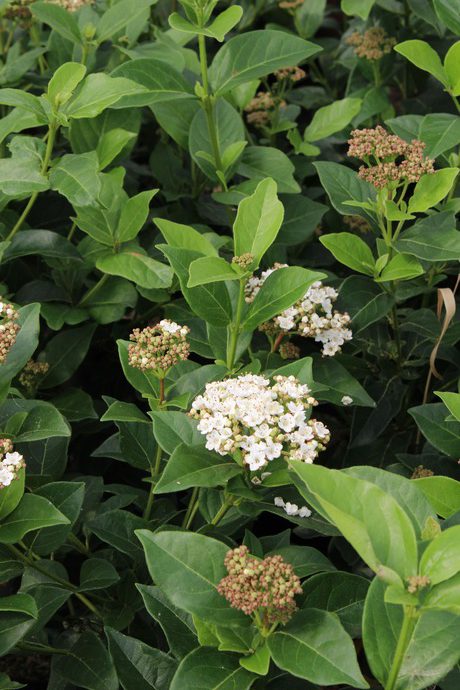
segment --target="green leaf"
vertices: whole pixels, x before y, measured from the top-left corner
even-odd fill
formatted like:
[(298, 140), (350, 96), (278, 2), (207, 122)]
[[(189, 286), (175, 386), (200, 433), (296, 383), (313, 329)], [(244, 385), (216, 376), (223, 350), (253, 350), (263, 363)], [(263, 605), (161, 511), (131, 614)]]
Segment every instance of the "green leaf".
[(3, 256), (3, 263), (7, 262), (23, 256), (38, 255), (42, 257), (53, 258), (57, 258), (76, 261), (81, 261), (81, 257), (75, 246), (64, 237), (56, 232), (45, 230), (36, 229), (32, 230), (22, 230), (13, 237)]
[(254, 258), (256, 268), (264, 254), (275, 241), (282, 223), (284, 215), (283, 205), (277, 197), (277, 185), (272, 179), (268, 178), (259, 183), (253, 194), (240, 202), (233, 228), (234, 240), (234, 255), (239, 256), (249, 252)]
[(221, 12), (207, 28), (207, 33), (220, 42), (223, 42), (226, 34), (232, 30), (239, 22), (243, 15), (243, 8), (237, 5), (234, 5)]
[(94, 205), (101, 189), (101, 183), (99, 175), (99, 162), (97, 154), (94, 150), (93, 152), (80, 154), (66, 154), (60, 160), (52, 169), (49, 178), (52, 189), (57, 191), (68, 199), (71, 204), (76, 207), (90, 206)]
[(436, 395), (441, 399), (455, 419), (460, 422), (460, 393), (447, 392), (443, 392), (435, 391), (435, 395)]
[[(460, 620), (458, 616), (445, 611), (433, 611), (421, 613), (403, 659), (397, 682), (397, 690), (423, 690), (445, 676), (458, 660), (460, 652), (458, 648), (458, 636), (460, 628)], [(373, 674), (383, 686), (387, 683), (389, 671), (394, 657), (403, 615), (401, 606), (385, 603), (383, 596), (387, 585), (375, 578), (371, 584), (365, 604), (363, 624), (364, 634), (364, 645), (367, 659)]]
[(4, 88), (0, 90), (0, 104), (19, 108), (35, 115), (39, 123), (43, 124), (47, 122), (46, 116), (38, 97), (31, 94), (26, 91), (22, 91), (18, 89)]
[(58, 656), (54, 659), (53, 668), (54, 673), (64, 681), (78, 686), (87, 690), (119, 690), (119, 684), (112, 660), (107, 650), (97, 635), (92, 632), (84, 632), (67, 652), (64, 656)]
[(416, 485), (425, 495), (433, 507), (437, 514), (444, 518), (447, 518), (460, 511), (460, 482), (449, 477), (441, 476), (430, 476), (413, 480)]
[(8, 196), (20, 198), (45, 191), (50, 188), (48, 180), (41, 172), (38, 160), (33, 160), (29, 157), (21, 157), (13, 156), (9, 158), (0, 159), (0, 192)]
[(460, 551), (459, 547), (460, 533), (460, 525), (456, 525), (445, 530), (429, 543), (422, 555), (420, 562), (420, 573), (429, 577), (432, 585), (447, 580), (457, 574), (460, 570)]
[(227, 288), (224, 283), (213, 283), (192, 288), (186, 287), (189, 275), (189, 266), (193, 261), (201, 256), (197, 251), (164, 245), (156, 245), (166, 256), (179, 279), (183, 296), (195, 314), (209, 323), (216, 326), (225, 326), (232, 320), (232, 306)]
[(104, 422), (107, 421), (135, 422), (148, 423), (148, 419), (140, 409), (135, 405), (131, 403), (126, 403), (119, 401), (115, 401), (109, 404), (111, 398), (104, 397), (105, 402), (109, 405), (107, 410), (100, 419)]
[(220, 257), (215, 257), (208, 256), (201, 257), (191, 262), (189, 269), (189, 278), (187, 283), (187, 287), (192, 288), (201, 285), (229, 280), (238, 280), (241, 274), (229, 263), (224, 259)]
[(203, 690), (249, 690), (257, 676), (242, 668), (239, 664), (238, 655), (221, 652), (204, 647), (193, 651), (181, 662), (173, 679), (169, 690), (184, 690), (187, 686)]
[(59, 412), (54, 406), (47, 402), (35, 400), (17, 399), (10, 399), (3, 403), (0, 412), (0, 426), (4, 427), (7, 420), (17, 413), (26, 413), (26, 416), (20, 428), (14, 435), (14, 442), (23, 442), (36, 441), (57, 436), (61, 436), (66, 437), (70, 436), (70, 428), (65, 420)]
[(458, 168), (443, 168), (432, 173), (423, 175), (416, 185), (408, 207), (409, 212), (424, 212), (436, 205), (445, 198), (451, 189), (458, 174)]
[(459, 18), (460, 14), (460, 5), (459, 0), (434, 0), (434, 6), (436, 13), (441, 21), (456, 35), (460, 35), (460, 22)]
[(34, 2), (30, 9), (34, 17), (40, 22), (47, 24), (65, 39), (77, 45), (82, 45), (82, 38), (78, 24), (72, 13), (64, 9), (63, 7), (45, 2)]
[(69, 100), (77, 86), (82, 81), (86, 74), (86, 67), (80, 63), (72, 62), (66, 62), (58, 68), (49, 82), (47, 91), (49, 99), (54, 106), (58, 108)]
[[(21, 593), (9, 596), (2, 596), (0, 599), (0, 654), (3, 656), (9, 652), (30, 630), (38, 616), (36, 603), (30, 594)], [(14, 684), (4, 686), (14, 688)]]
[(396, 45), (394, 50), (402, 55), (419, 68), (429, 73), (441, 82), (444, 86), (448, 85), (447, 76), (437, 53), (427, 42), (416, 39), (402, 42)]
[(96, 37), (99, 44), (113, 37), (130, 23), (143, 18), (151, 5), (155, 4), (158, 0), (121, 0), (107, 9), (102, 16), (97, 26)]
[(120, 577), (112, 564), (108, 561), (101, 558), (89, 558), (83, 562), (80, 572), (80, 581), (79, 590), (83, 592), (108, 588), (120, 580)]
[(358, 16), (365, 21), (368, 17), (371, 10), (375, 3), (375, 0), (341, 0), (341, 8), (343, 12), (348, 15)]
[(371, 250), (367, 244), (359, 237), (351, 233), (345, 232), (327, 234), (320, 237), (321, 242), (333, 255), (339, 262), (360, 273), (373, 276), (374, 272), (375, 261)]
[(381, 566), (391, 569), (403, 579), (417, 572), (417, 546), (415, 534), (411, 521), (405, 512), (391, 495), (370, 482), (355, 478), (336, 470), (331, 470), (318, 466), (308, 465), (295, 461), (291, 461), (297, 487), (307, 501), (315, 500), (314, 506), (328, 519), (339, 528), (343, 535), (373, 571), (378, 573)]
[(133, 537), (134, 530), (143, 528), (147, 525), (144, 520), (136, 515), (127, 511), (115, 509), (101, 513), (87, 523), (88, 530), (92, 532), (100, 539), (111, 546), (116, 550), (125, 554), (135, 561), (139, 561), (142, 557), (142, 550), (139, 544)]
[(250, 178), (251, 181), (256, 180), (264, 180), (271, 177), (277, 185), (279, 193), (292, 194), (296, 194), (301, 190), (294, 176), (295, 169), (293, 164), (284, 152), (278, 149), (272, 147), (260, 146), (247, 146), (245, 149), (237, 167), (237, 172), (243, 176)]
[(143, 545), (148, 568), (153, 581), (161, 588), (174, 605), (209, 621), (224, 625), (246, 625), (249, 621), (240, 611), (231, 608), (226, 599), (217, 592), (217, 584), (226, 574), (224, 559), (229, 547), (221, 542), (199, 534), (175, 531), (163, 531), (155, 534), (146, 530), (138, 530), (136, 534)]
[[(348, 167), (334, 162), (329, 162), (321, 161), (314, 164), (319, 176), (321, 184), (326, 191), (334, 208), (342, 215), (350, 215), (350, 206), (343, 203), (351, 200), (359, 202), (368, 202), (375, 197), (375, 190), (371, 185), (360, 178), (355, 171)], [(358, 208), (356, 213), (365, 217), (369, 218), (367, 213)]]
[(197, 445), (203, 440), (203, 436), (196, 428), (196, 422), (183, 412), (163, 411), (159, 412), (152, 412), (153, 426), (154, 434), (157, 441), (166, 452), (171, 455), (177, 446), (182, 443), (190, 446)]
[(175, 606), (168, 600), (159, 587), (137, 584), (136, 586), (140, 593), (147, 611), (157, 622), (161, 627), (168, 641), (172, 653), (179, 659), (183, 657), (197, 647), (197, 641), (195, 627), (191, 616)]
[(316, 142), (344, 129), (360, 111), (362, 103), (361, 98), (344, 98), (344, 99), (336, 101), (315, 111), (312, 121), (305, 130), (303, 139), (307, 142)]
[(332, 402), (337, 405), (341, 404), (341, 400), (344, 395), (348, 395), (353, 398), (353, 403), (359, 406), (370, 407), (375, 407), (375, 402), (361, 385), (336, 358), (331, 358), (315, 357), (313, 367), (314, 374), (313, 375), (315, 383), (322, 387), (317, 396), (322, 400), (326, 400)]
[(96, 266), (101, 272), (123, 277), (142, 287), (150, 289), (157, 289), (166, 288), (171, 285), (173, 273), (169, 266), (147, 256), (139, 251), (129, 251), (125, 250), (115, 254), (107, 254), (97, 259)]
[(162, 690), (170, 685), (171, 680), (176, 668), (176, 662), (163, 652), (150, 646), (139, 640), (125, 635), (110, 627), (106, 627), (105, 632), (108, 640), (110, 653), (115, 665), (121, 685), (125, 690)]
[(277, 666), (293, 675), (320, 685), (348, 684), (358, 688), (369, 688), (360, 671), (352, 641), (340, 623), (338, 617), (328, 612), (315, 609), (303, 609), (297, 613), (289, 623), (269, 637), (267, 641), (272, 658)]
[(155, 58), (139, 58), (123, 63), (112, 72), (112, 77), (123, 77), (144, 87), (145, 91), (137, 95), (126, 95), (117, 103), (117, 107), (139, 106), (146, 105), (152, 106), (157, 104), (177, 101), (181, 101), (181, 108), (187, 107), (185, 101), (194, 102), (196, 99), (191, 85), (173, 66)]
[(303, 297), (310, 286), (316, 281), (322, 279), (325, 275), (295, 266), (278, 269), (268, 276), (249, 308), (247, 315), (243, 321), (242, 326), (243, 330), (254, 330), (259, 325), (269, 320), (289, 307), (295, 302)]
[(213, 60), (210, 71), (210, 80), (217, 94), (221, 95), (229, 91), (238, 85), (267, 75), (280, 68), (295, 65), (305, 60), (321, 50), (318, 46), (293, 35), (269, 29), (248, 32), (232, 38), (220, 48)]
[(40, 383), (40, 387), (45, 389), (54, 387), (66, 381), (73, 375), (85, 358), (87, 354), (95, 329), (95, 324), (88, 324), (81, 327), (61, 332), (52, 338), (47, 344), (45, 351), (45, 360), (49, 365), (49, 369)]
[(229, 478), (241, 473), (241, 468), (230, 456), (224, 457), (205, 449), (203, 445), (195, 447), (181, 444), (173, 452), (167, 463), (162, 475), (155, 487), (155, 494), (171, 493), (184, 490), (193, 487), (206, 487), (225, 486)]
[[(460, 232), (456, 229), (453, 214), (449, 212), (432, 214), (416, 223), (406, 230), (395, 244), (395, 248), (401, 252), (411, 254), (427, 262), (448, 261), (456, 261), (460, 253)], [(437, 228), (433, 234), (433, 226)]]
[(450, 84), (450, 89), (454, 97), (460, 95), (460, 41), (458, 41), (451, 46), (446, 55), (444, 63), (444, 67)]
[(73, 98), (65, 109), (66, 115), (70, 118), (92, 118), (97, 116), (104, 110), (118, 102), (122, 97), (146, 93), (147, 89), (134, 81), (121, 77), (112, 77), (103, 73), (95, 73), (86, 77), (75, 98)]
[(446, 610), (456, 614), (456, 615), (460, 615), (460, 574), (457, 575), (443, 582), (431, 589), (424, 601), (423, 606), (428, 609), (437, 609)]
[(430, 444), (445, 454), (457, 459), (460, 454), (460, 423), (445, 421), (447, 414), (446, 407), (441, 403), (435, 403), (414, 407), (408, 410), (409, 414), (413, 417), (420, 430)]
[(401, 280), (408, 280), (424, 273), (424, 269), (420, 262), (414, 257), (409, 254), (396, 254), (385, 267), (378, 278), (375, 278), (376, 282), (383, 282)]
[(325, 610), (338, 615), (343, 626), (349, 634), (356, 637), (361, 635), (361, 624), (364, 602), (369, 586), (369, 581), (363, 577), (345, 572), (327, 572), (314, 575), (303, 584), (304, 598), (302, 608), (312, 608)]
[(41, 555), (46, 555), (55, 551), (64, 544), (73, 526), (80, 515), (85, 493), (85, 485), (81, 482), (69, 482), (60, 481), (50, 483), (40, 487), (35, 494), (46, 499), (67, 518), (69, 524), (63, 525), (59, 525), (42, 529), (33, 535), (33, 548), (35, 552)]
[(217, 251), (213, 244), (201, 233), (196, 230), (191, 226), (176, 223), (165, 219), (155, 218), (154, 222), (160, 230), (166, 241), (171, 247), (188, 250), (192, 250), (206, 256), (217, 256)]
[(24, 494), (20, 502), (13, 512), (9, 514), (0, 526), (0, 543), (7, 544), (12, 544), (21, 540), (27, 533), (47, 527), (51, 527), (57, 525), (67, 525), (69, 521), (51, 502), (43, 497), (32, 494)]
[(158, 189), (143, 191), (131, 198), (123, 205), (117, 231), (117, 238), (119, 242), (127, 242), (136, 238), (138, 234), (146, 222), (148, 217), (150, 207), (150, 203), (152, 199), (158, 191)]
[[(420, 125), (420, 129), (416, 136), (426, 143), (425, 155), (434, 158), (458, 145), (460, 141), (460, 120), (457, 115), (443, 113), (427, 114), (422, 120)], [(459, 41), (456, 45), (460, 45)]]
[(309, 546), (289, 545), (291, 546), (281, 546), (268, 553), (267, 555), (274, 555), (278, 554), (282, 556), (284, 560), (292, 565), (296, 574), (301, 578), (305, 578), (320, 572), (335, 571), (335, 568), (326, 556), (323, 555), (319, 550)]
[(96, 152), (98, 157), (100, 170), (103, 170), (128, 147), (129, 143), (136, 138), (136, 133), (120, 128), (114, 128), (104, 134), (97, 144)]

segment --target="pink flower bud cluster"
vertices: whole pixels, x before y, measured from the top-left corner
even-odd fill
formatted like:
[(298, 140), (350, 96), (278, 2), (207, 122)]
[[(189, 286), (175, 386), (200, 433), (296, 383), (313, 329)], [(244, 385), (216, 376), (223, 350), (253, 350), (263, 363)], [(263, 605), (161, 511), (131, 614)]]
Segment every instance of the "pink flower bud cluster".
[(348, 155), (364, 160), (367, 165), (361, 166), (358, 173), (360, 177), (380, 190), (388, 186), (397, 187), (401, 182), (414, 183), (419, 181), (422, 175), (434, 172), (433, 159), (425, 158), (423, 154), (425, 143), (418, 140), (413, 140), (409, 143), (398, 136), (389, 133), (380, 125), (373, 129), (364, 129), (352, 131), (349, 143)]
[(17, 322), (19, 315), (12, 304), (2, 302), (0, 297), (0, 365), (4, 362), (9, 352), (15, 343), (17, 334), (20, 329), (20, 327)]
[(166, 371), (179, 361), (187, 359), (191, 350), (186, 338), (189, 332), (189, 327), (181, 326), (170, 320), (164, 319), (154, 326), (144, 328), (143, 330), (135, 329), (130, 336), (131, 343), (128, 348), (128, 360), (130, 365), (143, 371), (148, 370), (153, 370), (160, 373)]
[(257, 127), (263, 127), (269, 123), (271, 115), (275, 110), (277, 106), (284, 107), (287, 103), (283, 100), (276, 100), (272, 94), (268, 92), (260, 92), (246, 105), (245, 109), (247, 122)]
[(380, 60), (384, 55), (390, 53), (393, 47), (396, 43), (396, 39), (387, 35), (384, 29), (380, 27), (373, 27), (362, 33), (355, 31), (346, 39), (346, 43), (354, 47), (354, 51), (357, 56), (372, 61)]
[(302, 593), (300, 580), (294, 572), (292, 565), (285, 562), (280, 555), (269, 556), (261, 561), (250, 555), (247, 546), (240, 546), (228, 552), (224, 561), (228, 575), (221, 580), (217, 588), (219, 593), (227, 599), (231, 606), (250, 616), (258, 612), (264, 626), (268, 627), (279, 623), (286, 624), (297, 609), (295, 595)]
[(302, 6), (304, 4), (305, 0), (281, 0), (278, 4), (280, 8), (290, 10), (295, 10)]
[[(10, 19), (31, 19), (31, 13), (29, 7), (38, 0), (14, 0), (7, 8), (5, 16)], [(96, 0), (44, 0), (49, 4), (59, 5), (67, 11), (74, 12), (85, 6), (93, 4)]]
[(45, 362), (37, 362), (32, 359), (30, 359), (26, 364), (19, 376), (19, 383), (29, 392), (33, 392), (41, 378), (49, 371), (49, 364)]
[(20, 471), (25, 465), (23, 456), (17, 452), (13, 452), (13, 445), (10, 439), (4, 438), (0, 440), (0, 490), (10, 485), (18, 476)]
[(306, 72), (301, 68), (297, 66), (292, 66), (290, 67), (283, 68), (274, 72), (274, 75), (277, 81), (282, 81), (284, 80), (292, 82), (298, 82), (306, 77)]

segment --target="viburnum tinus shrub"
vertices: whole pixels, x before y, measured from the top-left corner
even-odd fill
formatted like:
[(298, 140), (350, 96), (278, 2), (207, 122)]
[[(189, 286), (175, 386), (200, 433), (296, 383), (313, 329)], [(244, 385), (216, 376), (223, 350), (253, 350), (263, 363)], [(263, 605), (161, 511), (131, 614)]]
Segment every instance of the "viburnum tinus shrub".
[(460, 573), (460, 397), (458, 386), (458, 264), (460, 244), (456, 223), (460, 131), (459, 12), (454, 2), (284, 1), (234, 3), (211, 0), (3, 0), (0, 13), (0, 688), (123, 690), (339, 688), (382, 688), (386, 690), (454, 689), (459, 685)]

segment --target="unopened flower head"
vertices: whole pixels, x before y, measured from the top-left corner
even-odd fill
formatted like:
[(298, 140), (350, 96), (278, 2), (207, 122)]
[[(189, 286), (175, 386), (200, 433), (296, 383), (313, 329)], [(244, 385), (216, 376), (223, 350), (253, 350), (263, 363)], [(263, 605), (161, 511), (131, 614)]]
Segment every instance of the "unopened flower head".
[(294, 344), (289, 341), (281, 343), (279, 349), (279, 353), (282, 359), (300, 359), (300, 348)]
[(225, 597), (232, 607), (240, 610), (247, 615), (251, 616), (258, 611), (264, 627), (287, 623), (297, 608), (295, 600), (296, 595), (302, 593), (301, 583), (291, 564), (287, 563), (280, 555), (268, 556), (264, 559), (260, 560), (250, 555), (247, 546), (241, 546), (228, 552), (224, 562), (228, 575), (219, 582), (217, 589), (220, 594)]
[[(317, 280), (306, 292), (304, 296), (293, 305), (271, 320), (262, 325), (259, 329), (271, 334), (285, 332), (289, 334), (313, 338), (317, 342), (322, 343), (322, 355), (327, 356), (332, 356), (339, 352), (344, 343), (352, 339), (352, 332), (348, 327), (350, 320), (348, 313), (343, 313), (333, 309), (333, 304), (339, 295), (333, 287), (324, 286), (321, 282)], [(278, 269), (286, 266), (282, 264), (275, 264), (273, 268), (263, 271), (259, 277), (254, 276), (248, 280), (246, 287), (246, 302), (251, 303), (270, 274)]]
[(304, 4), (305, 0), (281, 0), (277, 3), (280, 8), (289, 10), (294, 11), (300, 7)]
[(41, 379), (49, 370), (49, 364), (46, 362), (41, 362), (31, 359), (26, 364), (19, 376), (19, 383), (29, 392), (34, 391)]
[(424, 157), (425, 142), (413, 139), (410, 144), (398, 136), (389, 133), (380, 125), (373, 129), (364, 129), (352, 131), (347, 155), (365, 160), (366, 165), (361, 166), (358, 173), (360, 177), (379, 189), (389, 186), (396, 187), (403, 182), (411, 183), (418, 182), (422, 175), (434, 172), (433, 159)]
[(364, 234), (368, 233), (371, 229), (369, 222), (364, 218), (360, 216), (356, 215), (347, 215), (343, 217), (344, 223), (352, 230)]
[(25, 465), (24, 459), (22, 455), (16, 451), (13, 451), (13, 445), (10, 439), (2, 438), (4, 439), (0, 439), (0, 490), (10, 485), (18, 476), (20, 471)]
[(414, 575), (416, 576), (411, 576), (407, 578), (406, 583), (407, 581), (407, 591), (411, 594), (416, 594), (421, 590), (426, 588), (430, 586), (431, 582), (430, 578), (426, 576)]
[(414, 470), (410, 478), (412, 479), (416, 479), (430, 477), (434, 475), (433, 471), (427, 468), (426, 468), (422, 465), (418, 465)]
[(296, 504), (289, 502), (284, 501), (283, 497), (274, 497), (274, 505), (284, 510), (288, 516), (304, 518), (310, 517), (312, 513), (310, 509), (306, 506), (300, 507)]
[(130, 365), (142, 370), (154, 370), (158, 372), (165, 372), (177, 362), (188, 358), (190, 349), (187, 339), (189, 328), (185, 326), (181, 326), (171, 320), (165, 319), (154, 326), (147, 327), (142, 330), (136, 328), (130, 335), (131, 342), (128, 348), (128, 359)]
[(344, 395), (341, 399), (341, 401), (344, 406), (348, 406), (352, 404), (353, 402), (353, 398), (347, 395)]
[(0, 365), (4, 362), (9, 352), (15, 343), (18, 331), (21, 329), (17, 322), (19, 315), (13, 305), (2, 301), (0, 297)]
[(232, 263), (238, 266), (245, 271), (248, 270), (254, 261), (254, 256), (248, 252), (238, 256), (234, 256), (232, 259)]
[[(8, 7), (6, 11), (6, 17), (10, 19), (16, 19), (23, 20), (31, 18), (30, 6), (39, 0), (14, 0)], [(85, 6), (92, 5), (96, 0), (44, 0), (48, 4), (52, 4), (62, 6), (66, 11), (74, 12)]]
[(274, 72), (274, 75), (277, 81), (282, 81), (284, 80), (292, 82), (296, 82), (301, 80), (306, 77), (306, 72), (301, 68), (297, 66), (293, 66), (280, 69)]
[(271, 116), (275, 111), (277, 107), (285, 107), (286, 103), (284, 100), (275, 98), (270, 92), (259, 92), (247, 105), (245, 108), (247, 122), (257, 127), (263, 127), (269, 123)]
[(271, 386), (269, 379), (259, 375), (245, 374), (233, 379), (228, 379), (207, 384), (204, 394), (197, 397), (193, 402), (190, 416), (198, 420), (198, 429), (206, 438), (206, 447), (223, 455), (237, 453), (252, 472), (266, 467), (270, 461), (280, 458), (295, 459), (310, 463), (314, 461), (320, 451), (324, 450), (330, 438), (329, 430), (322, 422), (308, 418), (311, 408), (318, 403), (310, 394), (309, 388), (294, 377), (276, 376)]
[(373, 27), (362, 33), (355, 31), (346, 39), (347, 44), (353, 46), (355, 54), (360, 58), (364, 58), (370, 61), (378, 61), (391, 51), (396, 42), (396, 38), (388, 36), (384, 29), (380, 27)]

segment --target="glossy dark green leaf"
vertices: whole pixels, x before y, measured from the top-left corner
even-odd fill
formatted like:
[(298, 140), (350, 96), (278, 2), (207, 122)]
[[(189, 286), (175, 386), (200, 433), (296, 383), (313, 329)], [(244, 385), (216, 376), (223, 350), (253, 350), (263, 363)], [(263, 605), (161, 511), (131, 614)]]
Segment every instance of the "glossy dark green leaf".
[(150, 574), (153, 580), (164, 592), (174, 605), (211, 622), (230, 625), (243, 625), (248, 621), (241, 612), (231, 608), (226, 599), (217, 592), (217, 585), (226, 572), (224, 561), (228, 548), (221, 542), (199, 534), (174, 531), (165, 531), (155, 534), (146, 530), (138, 530), (136, 533), (142, 544)]
[(21, 540), (27, 533), (47, 527), (51, 527), (59, 525), (63, 526), (69, 523), (69, 519), (48, 500), (43, 497), (28, 493), (23, 496), (20, 502), (13, 512), (9, 514), (0, 526), (0, 543), (7, 544), (12, 544)]
[(460, 423), (445, 421), (447, 416), (447, 408), (441, 403), (433, 403), (411, 408), (408, 412), (414, 419), (425, 438), (437, 449), (453, 458), (457, 458), (460, 453)]
[(180, 444), (174, 451), (168, 461), (161, 477), (155, 488), (156, 494), (170, 493), (187, 489), (191, 487), (206, 487), (225, 486), (229, 478), (241, 473), (241, 467), (229, 456), (223, 457), (216, 453), (206, 450), (202, 445), (193, 447), (186, 444)]
[(92, 632), (84, 632), (72, 646), (65, 655), (55, 657), (53, 663), (54, 671), (67, 682), (88, 690), (119, 690), (119, 684), (113, 662), (107, 650), (97, 635)]
[(203, 648), (192, 651), (180, 664), (170, 686), (170, 690), (182, 690), (188, 684), (192, 687), (202, 690), (249, 690), (257, 676), (242, 668), (239, 664), (238, 655), (231, 654), (211, 649)]
[(360, 671), (352, 641), (343, 628), (337, 616), (328, 612), (313, 608), (300, 610), (288, 624), (268, 638), (268, 644), (272, 658), (278, 667), (296, 676), (321, 685), (330, 685), (347, 683), (357, 688), (369, 688)]
[(86, 356), (95, 330), (95, 324), (88, 324), (78, 328), (61, 332), (49, 341), (45, 349), (45, 360), (49, 365), (49, 369), (40, 383), (40, 387), (45, 389), (54, 387), (64, 382), (70, 378), (78, 368)]

